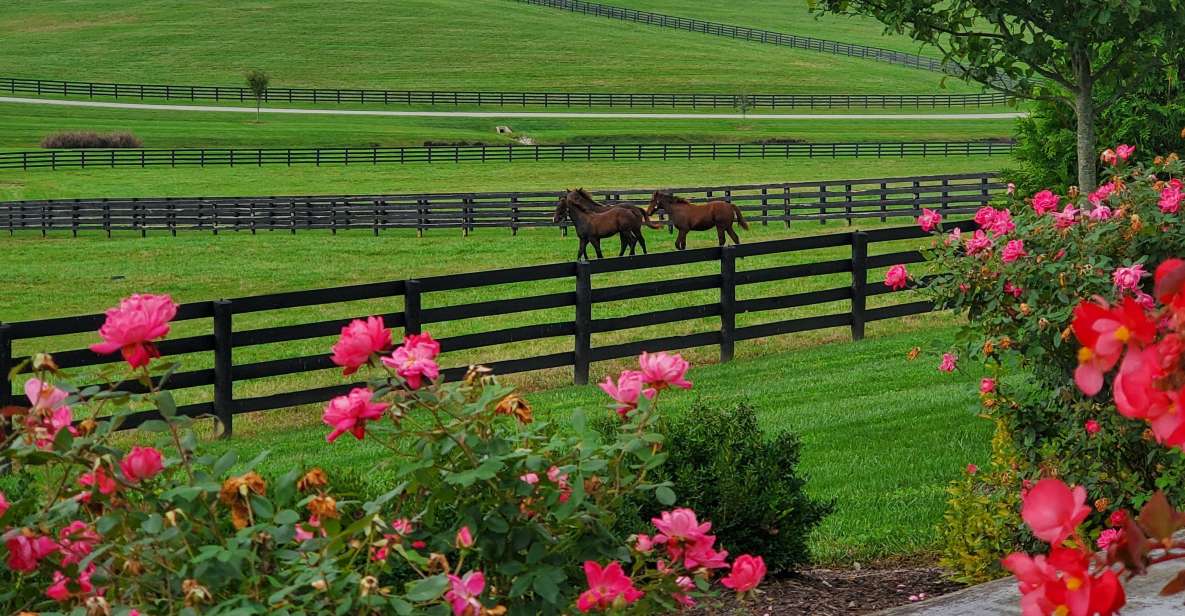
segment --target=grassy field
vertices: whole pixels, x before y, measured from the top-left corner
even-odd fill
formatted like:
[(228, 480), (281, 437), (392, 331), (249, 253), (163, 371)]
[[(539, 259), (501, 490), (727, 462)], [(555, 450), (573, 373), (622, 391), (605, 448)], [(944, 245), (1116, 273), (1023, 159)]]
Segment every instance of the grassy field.
[(889, 177), (1000, 170), (1011, 165), (1008, 156), (980, 157), (919, 158), (683, 160), (627, 162), (560, 162), (496, 164), (433, 164), (366, 166), (299, 166), (115, 169), (0, 171), (0, 200), (146, 196), (352, 194), (510, 190), (560, 190), (567, 187), (622, 188), (719, 185), (850, 178)]
[[(273, 76), (273, 85), (410, 89), (602, 90), (619, 89), (648, 92), (683, 91), (842, 93), (939, 93), (940, 75), (907, 68), (588, 17), (502, 0), (405, 0), (394, 4), (368, 0), (329, 4), (314, 0), (223, 2), (204, 0), (180, 4), (158, 0), (64, 0), (56, 2), (8, 3), (0, 29), (5, 46), (0, 73), (15, 76), (85, 80), (239, 85), (245, 70), (261, 67)], [(977, 91), (974, 85), (951, 83), (948, 91)]]
[[(933, 355), (908, 363), (904, 355), (912, 346), (935, 347), (950, 339), (949, 328), (900, 334), (892, 324), (875, 324), (872, 338), (859, 343), (840, 343), (740, 360), (726, 365), (696, 365), (688, 377), (696, 384), (692, 391), (665, 397), (665, 412), (678, 413), (698, 402), (730, 407), (744, 400), (757, 408), (764, 429), (771, 434), (789, 429), (801, 435), (804, 445), (801, 469), (809, 476), (808, 491), (819, 498), (835, 500), (836, 511), (812, 537), (812, 547), (820, 561), (846, 565), (886, 556), (912, 554), (933, 548), (944, 501), (943, 487), (970, 462), (984, 463), (990, 426), (973, 415), (976, 399), (973, 375), (945, 375), (937, 372)], [(216, 451), (234, 448), (242, 461), (268, 449), (272, 454), (262, 469), (279, 473), (295, 464), (324, 466), (331, 474), (344, 472), (365, 477), (380, 487), (390, 484), (390, 469), (384, 465), (385, 450), (371, 442), (344, 439), (325, 447), (319, 407), (305, 407), (241, 419), (235, 439), (209, 445)], [(536, 413), (560, 421), (576, 407), (592, 415), (601, 411), (606, 399), (595, 386), (567, 387), (528, 395)]]
[[(632, 143), (719, 143), (785, 140), (820, 142), (945, 140), (956, 141), (1009, 137), (1016, 121), (1009, 119), (975, 120), (762, 120), (539, 119), (443, 118), (292, 115), (266, 115), (258, 122), (253, 114), (47, 107), (21, 104), (0, 104), (0, 115), (8, 123), (0, 139), (0, 148), (37, 148), (43, 136), (54, 131), (130, 131), (140, 137), (148, 148), (221, 147), (277, 147), (388, 146), (467, 142), (505, 145), (524, 137), (541, 144)], [(509, 124), (515, 131), (513, 135), (498, 135), (495, 126)]]

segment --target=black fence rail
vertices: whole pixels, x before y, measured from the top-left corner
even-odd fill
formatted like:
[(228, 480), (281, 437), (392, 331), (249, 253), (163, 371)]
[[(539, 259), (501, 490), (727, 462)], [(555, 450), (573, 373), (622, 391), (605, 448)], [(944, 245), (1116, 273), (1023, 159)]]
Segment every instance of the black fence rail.
[(956, 68), (937, 59), (880, 48), (789, 34), (767, 30), (662, 14), (579, 0), (516, 0), (519, 2), (645, 24), (749, 41), (859, 58), (939, 72), (956, 72)]
[(210, 166), (316, 165), (439, 164), (458, 163), (569, 161), (613, 161), (794, 158), (988, 156), (1011, 154), (1014, 146), (1012, 141), (974, 141), (803, 143), (679, 144), (497, 145), (379, 147), (289, 148), (91, 149), (0, 152), (0, 169), (41, 169)]
[[(162, 384), (165, 389), (199, 391), (191, 398), (207, 400), (178, 407), (180, 416), (215, 416), (229, 435), (235, 415), (325, 401), (357, 384), (306, 388), (284, 378), (284, 391), (253, 397), (236, 396), (235, 385), (260, 379), (335, 369), (327, 353), (280, 357), (246, 363), (235, 360), (236, 349), (335, 336), (349, 318), (252, 329), (236, 326), (236, 315), (313, 306), (329, 308), (338, 303), (369, 299), (402, 300), (402, 309), (382, 314), (388, 326), (414, 334), (437, 323), (478, 318), (491, 329), (440, 339), (445, 366), (450, 353), (525, 341), (570, 338), (570, 350), (487, 363), (496, 373), (507, 374), (573, 366), (573, 383), (587, 384), (592, 362), (633, 356), (639, 353), (719, 345), (722, 361), (731, 360), (737, 342), (818, 329), (848, 327), (854, 339), (862, 339), (867, 322), (930, 312), (934, 306), (923, 300), (868, 309), (866, 298), (892, 292), (882, 283), (868, 283), (868, 270), (924, 260), (917, 250), (869, 256), (869, 245), (925, 236), (917, 226), (911, 227), (826, 235), (587, 262), (572, 262), (182, 304), (175, 320), (203, 322), (202, 334), (169, 339), (158, 346), (162, 355), (210, 354), (212, 367), (174, 373)], [(119, 355), (98, 355), (86, 348), (60, 349), (52, 342), (55, 337), (92, 332), (105, 320), (103, 314), (0, 324), (0, 373), (5, 379), (28, 358), (13, 354), (14, 341), (37, 340), (35, 350), (52, 352), (59, 366), (66, 369), (119, 362)], [(593, 318), (596, 304), (719, 289), (718, 302), (606, 319)], [(789, 280), (851, 272), (851, 283), (825, 290), (737, 300), (737, 289), (755, 283)], [(850, 257), (811, 263), (741, 269), (738, 258), (850, 246)], [(737, 327), (736, 315), (834, 303), (848, 301), (846, 311)], [(434, 293), (497, 286), (518, 292), (515, 298), (424, 308)], [(559, 322), (510, 328), (500, 327), (499, 316), (571, 307), (572, 317)], [(655, 326), (703, 319), (718, 316), (718, 327), (685, 335), (652, 338)], [(661, 279), (639, 284), (597, 286), (596, 277), (610, 272), (656, 269)], [(637, 330), (633, 341), (594, 347), (594, 332)], [(568, 280), (569, 290), (539, 295), (524, 284), (547, 280)], [(718, 273), (693, 275), (676, 267), (702, 262), (719, 262)], [(121, 427), (129, 428), (160, 416), (154, 409), (126, 416)], [(10, 379), (0, 386), (0, 406), (18, 402)], [(458, 379), (467, 368), (458, 365), (442, 371), (444, 379)], [(124, 386), (129, 390), (140, 390), (139, 383)]]
[[(1012, 104), (1014, 99), (1003, 93), (989, 92), (961, 94), (799, 94), (560, 92), (456, 91), (270, 87), (260, 99), (266, 103), (359, 104), (411, 106), (488, 107), (638, 108), (736, 109), (746, 106), (751, 109), (966, 108)], [(247, 87), (86, 82), (0, 77), (0, 90), (12, 94), (31, 94), (42, 96), (153, 100), (212, 101), (250, 103), (255, 101), (254, 95)]]
[[(459, 228), (465, 232), (490, 227), (517, 229), (556, 225), (551, 221), (560, 192), (539, 191), (535, 192), (503, 192), (329, 196), (139, 198), (21, 201), (0, 203), (0, 228), (15, 232), (88, 231), (133, 231), (141, 233), (191, 231), (234, 232), (331, 230), (372, 230), (376, 236), (384, 229), (417, 229), (421, 234), (428, 229)], [(739, 206), (748, 221), (766, 224), (805, 220), (854, 219), (916, 217), (923, 207), (956, 214), (973, 211), (1006, 188), (995, 172), (978, 173), (868, 179), (849, 179), (668, 189), (679, 195), (696, 200), (725, 199)], [(646, 206), (654, 189), (590, 190), (600, 201)]]

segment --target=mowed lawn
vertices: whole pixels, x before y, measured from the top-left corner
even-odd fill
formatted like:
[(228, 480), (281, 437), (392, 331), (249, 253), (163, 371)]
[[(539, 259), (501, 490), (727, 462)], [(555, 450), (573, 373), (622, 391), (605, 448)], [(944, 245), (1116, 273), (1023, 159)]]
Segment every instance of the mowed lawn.
[[(161, 0), (63, 0), (52, 2), (8, 3), (0, 28), (5, 50), (0, 73), (20, 77), (150, 83), (240, 84), (245, 70), (260, 68), (272, 74), (274, 86), (462, 90), (470, 89), (663, 92), (676, 91), (839, 93), (941, 93), (939, 74), (861, 60), (590, 17), (503, 0), (404, 0), (394, 3), (371, 0), (332, 3), (310, 0), (224, 2), (212, 0), (178, 3)], [(951, 81), (945, 91), (978, 91), (977, 86)]]
[[(747, 358), (721, 365), (695, 365), (689, 376), (695, 387), (689, 392), (673, 392), (662, 400), (665, 413), (680, 413), (696, 403), (731, 408), (744, 401), (756, 407), (763, 427), (770, 434), (786, 430), (797, 432), (803, 440), (802, 471), (809, 477), (808, 490), (813, 496), (835, 501), (836, 511), (812, 537), (813, 550), (821, 562), (847, 565), (884, 557), (915, 554), (933, 549), (944, 503), (944, 486), (961, 474), (968, 463), (985, 463), (991, 425), (975, 416), (975, 375), (938, 373), (936, 351), (954, 335), (948, 327), (900, 334), (897, 323), (873, 324), (870, 338), (858, 343), (834, 341), (826, 345)], [(331, 445), (325, 443), (326, 426), (321, 425), (319, 405), (241, 418), (234, 439), (209, 443), (213, 452), (235, 449), (242, 461), (266, 450), (272, 452), (261, 468), (275, 474), (296, 466), (322, 466), (331, 473), (347, 474), (381, 488), (393, 485), (386, 450), (373, 442), (343, 438)], [(609, 412), (601, 390), (591, 385), (532, 392), (527, 397), (537, 415), (562, 423), (571, 411), (579, 407), (590, 415)], [(914, 345), (931, 352), (910, 363), (905, 356)]]
[[(364, 194), (435, 192), (561, 190), (578, 186), (590, 189), (727, 185), (852, 178), (891, 177), (994, 171), (1008, 168), (1014, 161), (1008, 156), (881, 158), (747, 159), (592, 162), (490, 163), (323, 166), (300, 166), (144, 168), (100, 168), (77, 170), (0, 170), (0, 200), (115, 197)], [(5, 247), (0, 241), (0, 250), (17, 250)]]

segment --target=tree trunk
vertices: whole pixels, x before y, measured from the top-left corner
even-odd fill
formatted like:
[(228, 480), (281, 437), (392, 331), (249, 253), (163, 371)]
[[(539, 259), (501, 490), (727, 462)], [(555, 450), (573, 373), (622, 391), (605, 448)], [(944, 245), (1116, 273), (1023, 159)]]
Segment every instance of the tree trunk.
[(1093, 98), (1093, 76), (1090, 63), (1090, 55), (1084, 52), (1074, 52), (1072, 60), (1077, 77), (1077, 85), (1074, 104), (1077, 123), (1076, 135), (1077, 139), (1077, 154), (1078, 186), (1083, 193), (1093, 192), (1097, 186), (1097, 136), (1095, 130), (1095, 112)]

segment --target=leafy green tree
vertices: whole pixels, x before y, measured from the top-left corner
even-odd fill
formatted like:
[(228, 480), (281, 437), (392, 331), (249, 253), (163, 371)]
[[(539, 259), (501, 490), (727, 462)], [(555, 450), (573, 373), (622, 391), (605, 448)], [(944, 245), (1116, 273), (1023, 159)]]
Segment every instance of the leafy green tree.
[(257, 122), (259, 119), (261, 102), (267, 91), (269, 84), (270, 78), (268, 74), (261, 70), (255, 69), (248, 72), (245, 76), (247, 84), (255, 99), (257, 108)]
[(1061, 103), (1074, 110), (1078, 185), (1084, 190), (1093, 190), (1097, 183), (1097, 135), (1095, 125), (1097, 107), (1109, 104), (1096, 98), (1096, 85), (1106, 84), (1119, 94), (1128, 80), (1151, 71), (1178, 74), (1180, 60), (1176, 55), (1185, 32), (1185, 0), (951, 0), (943, 3), (930, 0), (807, 0), (821, 12), (870, 15), (886, 25), (886, 32), (903, 33), (940, 50), (954, 72), (1019, 97)]

